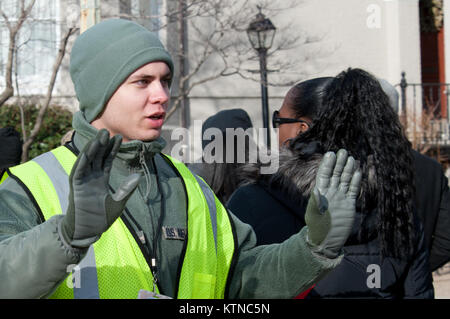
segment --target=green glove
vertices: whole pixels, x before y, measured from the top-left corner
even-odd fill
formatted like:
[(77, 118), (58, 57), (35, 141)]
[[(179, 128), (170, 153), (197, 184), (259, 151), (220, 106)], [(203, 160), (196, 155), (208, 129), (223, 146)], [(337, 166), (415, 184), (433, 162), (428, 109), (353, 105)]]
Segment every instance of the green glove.
[(340, 252), (348, 237), (353, 226), (355, 214), (355, 202), (360, 190), (361, 178), (361, 173), (359, 170), (355, 171), (355, 161), (353, 157), (349, 157), (346, 150), (342, 149), (338, 151), (337, 156), (332, 152), (326, 153), (320, 165), (317, 173), (315, 186), (309, 200), (305, 217), (305, 221), (308, 227), (308, 241), (314, 248), (313, 250), (322, 254), (330, 258), (335, 258)]
[(132, 174), (125, 180), (114, 194), (110, 193), (108, 182), (113, 160), (117, 153), (122, 141), (122, 137), (117, 135), (110, 139), (108, 130), (102, 129), (85, 147), (78, 157), (72, 169), (69, 180), (70, 185), (69, 204), (66, 213), (59, 226), (59, 231), (68, 245), (77, 248), (86, 248), (98, 240), (103, 232), (105, 232), (122, 213), (128, 199), (136, 188), (140, 178), (141, 174)]

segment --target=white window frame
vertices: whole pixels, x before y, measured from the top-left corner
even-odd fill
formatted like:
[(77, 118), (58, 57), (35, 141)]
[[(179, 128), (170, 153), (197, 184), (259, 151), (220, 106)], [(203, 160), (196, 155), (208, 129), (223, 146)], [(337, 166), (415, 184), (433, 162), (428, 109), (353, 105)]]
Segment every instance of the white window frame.
[[(60, 0), (36, 0), (30, 15), (30, 20), (26, 21), (19, 33), (18, 40), (18, 45), (23, 47), (19, 48), (18, 63), (23, 65), (17, 70), (18, 76), (18, 83), (20, 87), (20, 95), (38, 95), (45, 94), (52, 71), (53, 62), (57, 55), (61, 35), (60, 6)], [(0, 52), (0, 63), (2, 64), (0, 76), (0, 89), (4, 88), (4, 64), (6, 63), (9, 40), (9, 31), (0, 16), (0, 41), (2, 48)], [(31, 42), (24, 44), (24, 38), (31, 35), (36, 36), (39, 29), (45, 29), (46, 23), (50, 28), (48, 33), (44, 32), (42, 42), (38, 39), (32, 39)], [(17, 0), (2, 0), (1, 5), (9, 4), (16, 1), (16, 14), (18, 14), (19, 5)], [(25, 61), (20, 60), (29, 58), (31, 70), (26, 71)], [(14, 24), (17, 20), (17, 16), (15, 17), (8, 15), (10, 22)], [(24, 52), (24, 47), (29, 47), (28, 51)], [(50, 50), (44, 48), (50, 46)], [(49, 2), (51, 6), (49, 11)]]

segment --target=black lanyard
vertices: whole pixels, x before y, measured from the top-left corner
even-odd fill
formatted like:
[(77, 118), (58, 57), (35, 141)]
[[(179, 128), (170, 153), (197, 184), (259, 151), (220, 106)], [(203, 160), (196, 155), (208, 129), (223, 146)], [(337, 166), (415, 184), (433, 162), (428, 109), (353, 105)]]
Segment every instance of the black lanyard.
[[(139, 224), (131, 214), (129, 210), (126, 207), (125, 212), (122, 216), (122, 219), (129, 230), (135, 239), (143, 254), (149, 266), (153, 276), (153, 292), (155, 292), (155, 287), (157, 284), (158, 280), (157, 253), (157, 249), (161, 235), (162, 229), (162, 222), (165, 215), (165, 198), (157, 169), (155, 162), (153, 157), (152, 161), (152, 165), (155, 171), (157, 185), (159, 194), (161, 198), (160, 215), (158, 219), (158, 222), (156, 230), (154, 227), (153, 219), (151, 219), (152, 223), (153, 234), (152, 251), (146, 252), (148, 250), (144, 247), (150, 248), (146, 245), (147, 241), (144, 233), (139, 226)], [(131, 227), (130, 220), (134, 225), (134, 227)], [(161, 288), (159, 293), (162, 293)], [(149, 210), (152, 210), (151, 206)]]
[[(152, 226), (154, 235), (153, 238), (153, 258), (151, 258), (151, 267), (153, 278), (153, 282), (155, 286), (158, 280), (157, 275), (158, 270), (156, 260), (157, 262), (157, 248), (161, 237), (162, 227), (162, 223), (165, 213), (165, 199), (160, 180), (154, 157), (152, 159), (152, 165), (155, 172), (156, 180), (161, 202), (160, 203), (160, 215), (158, 221), (157, 227), (158, 228), (154, 229), (153, 220), (152, 218)], [(154, 289), (153, 287), (153, 292), (155, 292)]]

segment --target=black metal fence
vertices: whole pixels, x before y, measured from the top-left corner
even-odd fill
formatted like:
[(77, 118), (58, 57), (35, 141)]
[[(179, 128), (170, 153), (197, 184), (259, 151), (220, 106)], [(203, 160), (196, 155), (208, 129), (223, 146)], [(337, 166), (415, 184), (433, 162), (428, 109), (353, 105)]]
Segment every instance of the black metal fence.
[(408, 136), (415, 148), (422, 151), (426, 151), (430, 149), (443, 148), (450, 147), (450, 125), (448, 108), (449, 104), (450, 83), (407, 83), (406, 75), (403, 71), (401, 82), (395, 86), (400, 88), (400, 116), (407, 129)]

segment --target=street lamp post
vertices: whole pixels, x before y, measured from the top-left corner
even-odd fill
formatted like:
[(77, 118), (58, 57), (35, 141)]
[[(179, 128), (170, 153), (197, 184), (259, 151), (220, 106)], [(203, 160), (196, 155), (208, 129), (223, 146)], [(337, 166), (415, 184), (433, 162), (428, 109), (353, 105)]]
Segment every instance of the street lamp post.
[(263, 125), (266, 130), (267, 136), (267, 145), (269, 149), (271, 148), (269, 121), (268, 108), (269, 110), (268, 101), (267, 76), (267, 53), (272, 45), (276, 29), (272, 22), (262, 14), (260, 6), (259, 8), (258, 6), (259, 12), (256, 16), (255, 20), (250, 23), (247, 29), (247, 35), (252, 46), (258, 53), (260, 63), (261, 85), (262, 109), (263, 121)]

